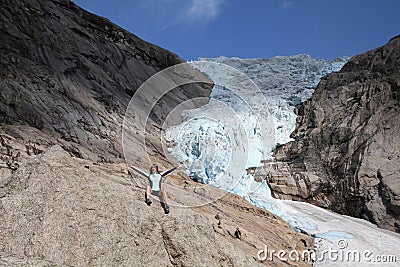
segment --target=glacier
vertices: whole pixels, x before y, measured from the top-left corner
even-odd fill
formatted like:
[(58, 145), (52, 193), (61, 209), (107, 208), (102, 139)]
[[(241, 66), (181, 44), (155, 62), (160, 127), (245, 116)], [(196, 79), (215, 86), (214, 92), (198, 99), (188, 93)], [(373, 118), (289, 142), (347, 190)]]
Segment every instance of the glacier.
[(214, 81), (215, 85), (211, 94), (209, 103), (197, 109), (187, 110), (182, 113), (183, 124), (169, 128), (165, 134), (165, 140), (179, 144), (169, 149), (169, 153), (180, 161), (185, 163), (189, 174), (194, 180), (219, 187), (229, 191), (237, 190), (236, 183), (245, 176), (247, 168), (259, 166), (261, 160), (270, 158), (273, 150), (276, 146), (291, 141), (290, 134), (294, 129), (296, 118), (293, 110), (296, 105), (309, 98), (321, 78), (330, 72), (337, 71), (347, 62), (348, 58), (344, 57), (329, 61), (320, 59), (315, 59), (308, 55), (280, 56), (268, 59), (246, 59), (219, 57), (215, 58), (201, 58), (197, 61), (191, 62), (192, 66), (206, 74)]
[[(242, 72), (250, 78), (261, 90), (268, 102), (268, 107), (274, 118), (275, 130), (275, 142), (278, 144), (284, 144), (291, 140), (290, 135), (294, 130), (296, 117), (293, 110), (296, 105), (310, 98), (313, 91), (322, 77), (332, 72), (340, 70), (344, 64), (348, 61), (348, 57), (343, 57), (332, 60), (315, 59), (308, 55), (301, 54), (293, 56), (279, 56), (268, 59), (246, 59), (219, 57), (217, 58), (200, 58), (199, 61), (209, 61), (228, 65)], [(225, 92), (220, 90), (221, 87), (216, 87), (210, 98), (228, 97)], [(217, 78), (218, 74), (197, 64), (196, 67), (213, 78)]]
[[(355, 250), (370, 250), (376, 255), (395, 253), (400, 243), (399, 235), (379, 228), (366, 221), (341, 215), (304, 203), (274, 199), (268, 186), (265, 181), (259, 182), (245, 170), (250, 167), (258, 167), (262, 160), (271, 158), (273, 149), (278, 145), (289, 142), (291, 132), (295, 129), (296, 117), (293, 111), (295, 105), (308, 99), (322, 77), (329, 73), (340, 70), (349, 58), (344, 57), (329, 61), (320, 59), (314, 59), (307, 55), (281, 56), (268, 59), (246, 59), (219, 57), (215, 58), (204, 58), (191, 62), (193, 66), (209, 76), (215, 83), (209, 103), (197, 109), (185, 110), (182, 114), (182, 124), (170, 128), (165, 131), (165, 139), (176, 144), (168, 149), (169, 153), (186, 166), (188, 175), (196, 181), (214, 186), (243, 197), (253, 205), (267, 210), (280, 217), (296, 230), (314, 236), (317, 244), (316, 252), (319, 257), (315, 265), (365, 266), (369, 259), (358, 262), (339, 262), (321, 257), (326, 249), (346, 251)], [(338, 248), (337, 244), (345, 239), (348, 248)], [(400, 261), (400, 256), (396, 255)], [(391, 266), (389, 262), (386, 266)]]

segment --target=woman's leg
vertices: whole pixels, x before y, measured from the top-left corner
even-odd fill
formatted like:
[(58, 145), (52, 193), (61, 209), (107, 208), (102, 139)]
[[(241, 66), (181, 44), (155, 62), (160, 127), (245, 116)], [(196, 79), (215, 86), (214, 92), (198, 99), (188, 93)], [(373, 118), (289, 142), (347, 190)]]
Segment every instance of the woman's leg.
[(148, 206), (149, 206), (153, 203), (152, 202), (150, 198), (151, 192), (151, 187), (149, 186), (147, 186), (145, 196), (145, 201)]
[(147, 200), (150, 196), (151, 194), (151, 187), (148, 185), (146, 189), (146, 195), (145, 196)]
[(164, 209), (164, 211), (167, 215), (170, 212), (169, 207), (167, 203), (167, 195), (165, 190), (163, 188), (160, 192), (160, 195), (162, 199), (162, 203), (161, 203)]
[(168, 201), (166, 192), (163, 188), (160, 192), (162, 199), (163, 203), (166, 204), (167, 204), (167, 200)]

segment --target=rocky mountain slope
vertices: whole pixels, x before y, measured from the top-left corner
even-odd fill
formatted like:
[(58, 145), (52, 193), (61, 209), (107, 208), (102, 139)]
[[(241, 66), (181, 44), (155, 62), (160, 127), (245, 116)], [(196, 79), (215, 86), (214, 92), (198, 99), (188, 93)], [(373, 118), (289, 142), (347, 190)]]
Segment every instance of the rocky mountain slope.
[(311, 98), (296, 107), (297, 121), (296, 129), (290, 136), (296, 140), (278, 148), (275, 153), (275, 162), (265, 161), (263, 167), (258, 170), (260, 178), (266, 178), (275, 197), (305, 201), (334, 210), (340, 213), (367, 219), (381, 227), (400, 232), (400, 178), (399, 174), (400, 164), (399, 130), (400, 112), (400, 35), (392, 39), (384, 46), (352, 58), (339, 72), (330, 74), (322, 79)]
[[(165, 184), (171, 203), (171, 214), (165, 215), (156, 200), (150, 208), (143, 201), (144, 191), (137, 183), (140, 178), (130, 174), (122, 157), (121, 132), (122, 122), (131, 96), (146, 79), (160, 70), (183, 61), (178, 56), (142, 40), (105, 19), (89, 13), (67, 0), (0, 0), (1, 47), (0, 58), (0, 133), (1, 155), (0, 192), (0, 266), (87, 266), (256, 266), (261, 265), (292, 266), (309, 266), (310, 262), (281, 260), (274, 256), (272, 261), (258, 262), (257, 253), (267, 245), (269, 249), (308, 251), (313, 249), (313, 238), (296, 232), (278, 217), (266, 211), (252, 206), (242, 198), (211, 187), (200, 186), (181, 173), (172, 174)], [(165, 169), (173, 164), (161, 153), (160, 126), (171, 109), (188, 99), (199, 97), (206, 100), (211, 91), (210, 83), (179, 87), (165, 95), (154, 107), (147, 124), (146, 147), (136, 141), (143, 137), (141, 132), (133, 132), (130, 136), (133, 153), (132, 163), (144, 169), (148, 167), (143, 159), (147, 155)], [(235, 238), (233, 233), (237, 227), (242, 231), (241, 238)], [(202, 102), (190, 102), (185, 108), (195, 107)], [(149, 99), (155, 92), (149, 91)]]
[[(122, 155), (120, 126), (130, 99), (139, 86), (150, 76), (167, 67), (183, 62), (178, 56), (157, 46), (148, 43), (105, 19), (94, 15), (76, 6), (73, 2), (68, 0), (40, 1), (36, 0), (10, 1), (0, 0), (0, 6), (2, 11), (0, 15), (1, 30), (0, 81), (0, 121), (2, 125), (3, 148), (9, 146), (12, 138), (23, 139), (27, 148), (7, 152), (9, 158), (5, 165), (16, 167), (26, 155), (25, 151), (31, 146), (39, 150), (54, 144), (59, 144), (76, 156), (105, 162), (112, 161), (121, 161)], [(198, 84), (185, 88), (179, 88), (169, 93), (156, 105), (150, 119), (150, 123), (160, 125), (169, 111), (182, 101), (198, 96), (209, 96), (210, 86), (202, 87)]]
[[(2, 181), (0, 187), (0, 266), (214, 266), (264, 266), (257, 259), (257, 254), (266, 244), (270, 250), (295, 249), (300, 252), (312, 248), (312, 238), (295, 232), (280, 218), (268, 212), (250, 205), (242, 198), (229, 194), (209, 205), (194, 207), (197, 203), (213, 199), (213, 195), (220, 194), (219, 190), (211, 187), (199, 191), (194, 190), (193, 184), (177, 187), (169, 182), (165, 185), (172, 201), (170, 214), (165, 215), (157, 200), (149, 208), (143, 201), (144, 190), (136, 186), (127, 172), (124, 164), (105, 164), (74, 158), (60, 147), (55, 145), (22, 166), (12, 175)], [(267, 266), (309, 266), (311, 262), (281, 261), (275, 257), (273, 261), (264, 261)], [(234, 238), (233, 233), (238, 226), (242, 234), (240, 239)], [(221, 223), (215, 218), (218, 213)]]

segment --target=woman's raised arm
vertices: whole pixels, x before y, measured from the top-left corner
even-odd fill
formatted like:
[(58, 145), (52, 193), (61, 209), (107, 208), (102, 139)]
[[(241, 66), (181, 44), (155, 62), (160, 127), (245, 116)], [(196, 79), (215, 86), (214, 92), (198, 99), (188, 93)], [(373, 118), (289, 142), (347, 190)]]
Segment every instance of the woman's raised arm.
[(147, 179), (149, 176), (150, 175), (140, 169), (132, 165), (131, 168), (140, 174), (146, 177)]
[(179, 167), (174, 167), (171, 169), (166, 171), (161, 174), (162, 177), (167, 175), (171, 173)]
[(166, 171), (161, 174), (162, 177), (167, 175), (171, 173), (177, 169), (183, 167), (183, 164), (179, 164), (179, 165), (174, 167), (169, 170)]

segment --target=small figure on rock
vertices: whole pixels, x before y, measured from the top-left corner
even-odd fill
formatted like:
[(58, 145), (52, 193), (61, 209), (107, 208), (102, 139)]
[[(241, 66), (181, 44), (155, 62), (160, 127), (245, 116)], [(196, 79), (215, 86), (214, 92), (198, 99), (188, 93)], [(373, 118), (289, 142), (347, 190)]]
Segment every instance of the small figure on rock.
[(150, 195), (158, 196), (161, 200), (161, 206), (163, 207), (165, 214), (168, 214), (170, 211), (167, 201), (168, 201), (166, 191), (162, 187), (162, 178), (167, 175), (171, 173), (182, 166), (181, 164), (173, 168), (162, 173), (161, 174), (158, 165), (153, 164), (150, 169), (150, 175), (134, 166), (131, 166), (131, 168), (147, 178), (148, 178), (150, 185), (147, 186), (145, 196), (145, 202), (149, 207), (152, 203)]
[(222, 219), (220, 214), (218, 213), (214, 218), (218, 220), (218, 226), (222, 225), (221, 224), (221, 219)]
[(234, 237), (240, 239), (241, 237), (241, 230), (240, 232), (239, 227), (237, 227), (235, 232), (234, 233)]

